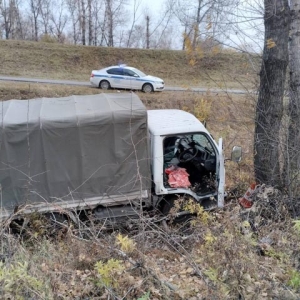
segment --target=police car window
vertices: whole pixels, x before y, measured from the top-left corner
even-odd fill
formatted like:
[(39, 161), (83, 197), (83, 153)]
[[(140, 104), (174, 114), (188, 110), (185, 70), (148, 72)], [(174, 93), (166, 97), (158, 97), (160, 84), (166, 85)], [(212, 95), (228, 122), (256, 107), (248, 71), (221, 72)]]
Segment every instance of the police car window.
[(124, 75), (130, 76), (134, 77), (136, 74), (136, 73), (130, 70), (126, 69), (124, 69)]
[(108, 75), (109, 74), (118, 75), (123, 75), (123, 69), (119, 68), (114, 68), (107, 70)]

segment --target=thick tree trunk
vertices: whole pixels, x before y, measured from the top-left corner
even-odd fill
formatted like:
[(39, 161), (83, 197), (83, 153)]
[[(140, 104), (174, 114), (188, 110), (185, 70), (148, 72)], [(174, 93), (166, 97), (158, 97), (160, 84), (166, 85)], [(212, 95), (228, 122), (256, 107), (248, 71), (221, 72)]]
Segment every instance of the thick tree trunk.
[(300, 45), (300, 0), (290, 0), (290, 11), (291, 18), (290, 35), (290, 44), (289, 42), (290, 49), (289, 53), (290, 57), (290, 62), (289, 66), (290, 70), (290, 78), (289, 101), (288, 115), (289, 117), (288, 140), (288, 151), (286, 151), (288, 154), (286, 161), (286, 183), (289, 188), (291, 198), (293, 196), (292, 192), (295, 188), (299, 189), (300, 151), (300, 51), (299, 53)]
[(261, 183), (267, 183), (278, 187), (282, 185), (279, 161), (280, 139), (279, 141), (281, 121), (283, 113), (283, 99), (286, 76), (286, 71), (288, 63), (288, 45), (290, 16), (288, 0), (264, 0), (265, 8), (264, 22), (265, 26), (265, 42), (262, 62), (260, 74), (260, 85), (256, 113), (254, 153), (254, 163), (256, 180)]

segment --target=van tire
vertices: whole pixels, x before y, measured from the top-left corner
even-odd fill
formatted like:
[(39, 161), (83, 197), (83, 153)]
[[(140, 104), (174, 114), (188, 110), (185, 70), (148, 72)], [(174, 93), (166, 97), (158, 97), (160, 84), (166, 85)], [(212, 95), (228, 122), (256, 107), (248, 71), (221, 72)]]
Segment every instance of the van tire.
[[(170, 215), (171, 212), (174, 207), (175, 209), (175, 201), (179, 200), (181, 198), (175, 197), (177, 198), (171, 198), (167, 200), (166, 201), (162, 208), (162, 211), (163, 215), (167, 216)], [(170, 223), (177, 224), (187, 222), (190, 220), (192, 215), (188, 213), (187, 214), (180, 216), (172, 218), (165, 223)]]

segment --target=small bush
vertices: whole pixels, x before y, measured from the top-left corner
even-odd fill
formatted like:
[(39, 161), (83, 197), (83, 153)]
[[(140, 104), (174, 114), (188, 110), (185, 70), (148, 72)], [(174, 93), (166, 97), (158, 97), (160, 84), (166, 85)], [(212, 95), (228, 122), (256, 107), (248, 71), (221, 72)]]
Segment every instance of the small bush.
[(40, 40), (41, 42), (50, 43), (57, 43), (57, 41), (55, 37), (47, 34), (45, 34), (41, 36)]
[(193, 104), (189, 107), (183, 107), (183, 110), (187, 111), (195, 115), (195, 117), (201, 121), (202, 122), (206, 121), (209, 117), (211, 112), (211, 101), (208, 99), (196, 97), (195, 99), (194, 97)]
[(0, 261), (0, 294), (2, 299), (39, 299), (43, 297), (44, 284), (40, 279), (36, 278), (28, 273), (28, 262), (18, 262), (14, 264), (7, 264), (7, 265)]
[(136, 246), (136, 243), (131, 239), (127, 236), (124, 236), (120, 234), (118, 234), (116, 238), (116, 244), (120, 246), (121, 250), (125, 252), (126, 253), (130, 253), (134, 251)]
[(300, 273), (294, 270), (295, 271), (292, 271), (290, 279), (288, 283), (293, 289), (298, 290), (300, 287)]
[(95, 283), (99, 286), (108, 288), (113, 287), (117, 287), (118, 285), (118, 276), (124, 269), (124, 265), (123, 267), (122, 261), (115, 259), (110, 259), (105, 263), (101, 262), (103, 261), (98, 261), (95, 265), (95, 269), (97, 273), (98, 277), (98, 281)]

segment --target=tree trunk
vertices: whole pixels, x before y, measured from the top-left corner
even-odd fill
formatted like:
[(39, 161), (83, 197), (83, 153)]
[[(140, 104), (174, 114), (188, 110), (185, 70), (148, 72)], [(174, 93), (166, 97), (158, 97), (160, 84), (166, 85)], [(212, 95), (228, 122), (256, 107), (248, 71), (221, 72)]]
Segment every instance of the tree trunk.
[[(299, 53), (300, 45), (300, 0), (290, 0), (290, 12), (291, 18), (289, 50), (290, 60), (289, 68), (290, 70), (289, 102), (288, 114), (289, 118), (288, 137), (288, 147), (287, 151), (288, 155), (286, 161), (286, 183), (289, 188), (289, 193), (291, 197), (294, 190), (299, 188), (299, 178), (300, 158), (300, 86), (300, 51)], [(296, 183), (298, 186), (295, 186)]]
[(81, 24), (82, 40), (82, 45), (86, 45), (86, 18), (85, 1), (83, 0), (81, 0)]
[(198, 5), (197, 9), (196, 20), (194, 24), (194, 32), (192, 46), (194, 51), (196, 49), (199, 33), (200, 17), (201, 6), (201, 2), (202, 1), (198, 0)]
[(92, 0), (88, 0), (88, 17), (89, 15), (88, 22), (88, 26), (89, 34), (88, 32), (89, 45), (92, 45), (93, 38), (92, 23), (92, 10), (91, 6), (92, 6), (91, 4)]
[(146, 16), (146, 49), (149, 49), (150, 47), (150, 34), (149, 29), (150, 17), (148, 16)]
[(22, 13), (20, 13), (19, 4), (17, 3), (15, 3), (16, 15), (16, 38), (19, 39), (24, 39), (23, 32), (24, 29), (22, 25), (22, 22), (20, 14)]
[(135, 26), (136, 20), (136, 14), (140, 4), (140, 1), (139, 3), (135, 2), (138, 0), (134, 0), (133, 13), (133, 19), (130, 30), (129, 31), (128, 37), (126, 45), (127, 48), (129, 48), (131, 44), (131, 39), (133, 31)]
[(283, 112), (283, 99), (286, 76), (286, 71), (288, 63), (288, 46), (290, 15), (288, 0), (264, 0), (265, 10), (264, 18), (265, 30), (265, 41), (262, 64), (260, 74), (260, 83), (258, 99), (256, 110), (256, 115), (254, 145), (254, 163), (256, 180), (260, 183), (270, 184), (277, 187), (282, 186), (279, 160), (280, 142), (279, 138), (281, 123)]
[(112, 0), (106, 0), (106, 4), (107, 6), (106, 10), (108, 23), (108, 46), (113, 47), (114, 47), (113, 30), (114, 29), (113, 18), (112, 4)]

